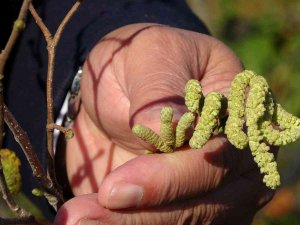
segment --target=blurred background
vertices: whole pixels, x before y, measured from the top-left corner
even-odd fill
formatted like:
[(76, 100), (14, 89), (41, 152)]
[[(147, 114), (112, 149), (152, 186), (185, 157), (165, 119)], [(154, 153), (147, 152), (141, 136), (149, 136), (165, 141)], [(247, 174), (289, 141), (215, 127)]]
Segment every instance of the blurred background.
[[(278, 102), (283, 105), (286, 110), (300, 117), (300, 0), (224, 0), (187, 0), (193, 10), (206, 24), (213, 35), (230, 46), (233, 50), (242, 60), (247, 69), (253, 70), (267, 78)], [(273, 200), (267, 205), (263, 209), (256, 217), (253, 225), (300, 225), (300, 141), (296, 142), (280, 149), (278, 160), (282, 181), (282, 186), (278, 190)]]

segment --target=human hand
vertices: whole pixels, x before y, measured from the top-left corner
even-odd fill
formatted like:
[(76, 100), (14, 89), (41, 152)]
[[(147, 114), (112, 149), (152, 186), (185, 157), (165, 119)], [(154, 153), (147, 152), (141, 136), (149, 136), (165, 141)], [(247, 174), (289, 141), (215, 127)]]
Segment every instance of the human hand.
[(212, 91), (219, 91), (227, 95), (234, 75), (243, 70), (241, 63), (231, 50), (219, 41), (206, 35), (184, 30), (152, 24), (136, 24), (121, 28), (109, 34), (96, 45), (85, 62), (81, 88), (81, 107), (73, 126), (75, 137), (67, 142), (67, 170), (72, 189), (76, 197), (67, 202), (59, 211), (55, 223), (72, 225), (83, 224), (155, 224), (159, 225), (172, 224), (250, 224), (256, 211), (271, 199), (273, 192), (266, 188), (249, 151), (235, 150), (223, 136), (215, 136), (201, 150), (191, 149), (187, 146), (171, 154), (142, 155), (143, 151), (150, 146), (143, 143), (130, 131), (133, 124), (141, 124), (150, 128), (159, 133), (159, 115), (162, 105), (173, 106), (175, 122), (186, 110), (183, 98), (184, 85), (190, 79), (199, 79), (202, 85), (204, 95)]

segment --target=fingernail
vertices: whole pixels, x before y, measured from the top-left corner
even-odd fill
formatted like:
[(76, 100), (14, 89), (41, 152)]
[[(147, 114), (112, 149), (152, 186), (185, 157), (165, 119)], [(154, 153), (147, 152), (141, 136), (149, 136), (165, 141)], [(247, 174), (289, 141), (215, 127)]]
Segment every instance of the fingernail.
[(79, 223), (77, 224), (80, 225), (101, 225), (101, 224), (98, 220), (86, 219), (81, 219)]
[(130, 184), (125, 182), (123, 182), (115, 184), (111, 190), (107, 203), (107, 207), (111, 209), (117, 209), (135, 207), (139, 205), (142, 199), (144, 191), (142, 187), (134, 184)]

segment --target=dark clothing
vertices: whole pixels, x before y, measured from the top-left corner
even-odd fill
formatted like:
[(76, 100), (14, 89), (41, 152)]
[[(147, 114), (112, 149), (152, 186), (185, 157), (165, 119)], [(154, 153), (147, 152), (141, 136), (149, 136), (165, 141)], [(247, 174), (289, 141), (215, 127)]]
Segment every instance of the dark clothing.
[[(207, 29), (191, 11), (183, 0), (85, 0), (82, 4), (69, 23), (63, 32), (61, 40), (57, 48), (57, 54), (55, 64), (54, 87), (54, 101), (55, 115), (59, 114), (58, 113), (78, 67), (83, 64), (85, 58), (90, 50), (95, 44), (100, 39), (109, 32), (128, 24), (146, 22), (158, 23), (195, 31), (203, 33), (208, 33)], [(5, 99), (7, 105), (23, 128), (27, 131), (31, 141), (39, 156), (41, 161), (45, 166), (46, 140), (46, 96), (45, 92), (47, 61), (46, 45), (43, 36), (41, 32), (29, 14), (27, 27), (22, 35), (6, 68), (5, 75)], [(38, 11), (43, 20), (48, 27), (52, 34), (54, 34), (59, 24), (71, 6), (75, 1), (48, 0), (43, 2), (38, 6)], [(22, 159), (23, 165), (22, 169), (24, 188), (27, 193), (33, 188), (38, 186), (32, 177), (30, 177), (32, 173), (18, 146), (10, 132), (7, 132), (5, 140), (5, 146), (18, 152)], [(42, 208), (44, 212), (48, 211), (45, 200), (39, 200), (35, 199)]]

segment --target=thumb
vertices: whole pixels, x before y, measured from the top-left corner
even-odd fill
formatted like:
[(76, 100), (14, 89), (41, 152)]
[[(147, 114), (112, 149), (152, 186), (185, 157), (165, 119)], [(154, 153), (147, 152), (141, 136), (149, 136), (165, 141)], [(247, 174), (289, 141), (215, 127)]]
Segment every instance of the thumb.
[(248, 151), (238, 152), (228, 143), (224, 137), (216, 137), (211, 140), (200, 150), (177, 151), (171, 154), (157, 154), (140, 156), (134, 159), (129, 161), (112, 172), (105, 178), (99, 189), (99, 200), (100, 204), (107, 208), (114, 209), (136, 207), (141, 208), (151, 206), (155, 206), (183, 199), (188, 199), (210, 191), (217, 187), (222, 183), (235, 179), (242, 171), (246, 171), (253, 165), (249, 159), (251, 156)]

